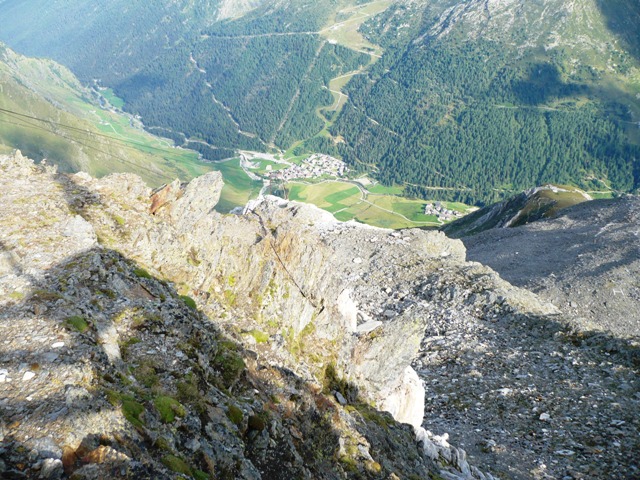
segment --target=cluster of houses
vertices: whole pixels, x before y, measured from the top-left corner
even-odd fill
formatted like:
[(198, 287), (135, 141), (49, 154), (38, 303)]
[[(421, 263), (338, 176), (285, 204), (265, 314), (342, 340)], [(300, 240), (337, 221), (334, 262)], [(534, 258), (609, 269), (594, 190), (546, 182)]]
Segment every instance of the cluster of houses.
[(449, 221), (463, 216), (463, 214), (459, 212), (453, 210), (447, 209), (443, 203), (438, 201), (434, 203), (428, 203), (425, 207), (425, 215), (434, 215), (441, 221)]
[(348, 170), (344, 162), (328, 155), (322, 154), (314, 154), (306, 159), (299, 165), (294, 165), (282, 170), (268, 172), (267, 175), (270, 179), (285, 181), (303, 178), (312, 178), (324, 176), (343, 177)]

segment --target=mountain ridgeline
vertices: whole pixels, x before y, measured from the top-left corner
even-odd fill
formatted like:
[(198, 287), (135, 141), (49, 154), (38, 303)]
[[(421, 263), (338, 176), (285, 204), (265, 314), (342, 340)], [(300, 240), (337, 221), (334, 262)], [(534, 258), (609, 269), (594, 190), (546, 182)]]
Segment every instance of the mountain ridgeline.
[(156, 2), (153, 6), (141, 1), (88, 2), (76, 0), (60, 4), (35, 0), (22, 1), (0, 0), (0, 19), (7, 19), (0, 38), (25, 54), (51, 57), (68, 66), (84, 81), (111, 87), (125, 100), (125, 109), (141, 116), (145, 124), (182, 143), (188, 138), (199, 142), (189, 144), (211, 159), (227, 158), (234, 149), (270, 150), (277, 148), (297, 153), (317, 151), (342, 157), (358, 171), (372, 174), (384, 183), (402, 185), (408, 195), (487, 204), (517, 191), (548, 182), (576, 185), (587, 190), (636, 191), (640, 185), (640, 40), (636, 28), (640, 21), (640, 7), (631, 0), (611, 2), (592, 0), (523, 2), (516, 0), (358, 1), (352, 0), (224, 2)]

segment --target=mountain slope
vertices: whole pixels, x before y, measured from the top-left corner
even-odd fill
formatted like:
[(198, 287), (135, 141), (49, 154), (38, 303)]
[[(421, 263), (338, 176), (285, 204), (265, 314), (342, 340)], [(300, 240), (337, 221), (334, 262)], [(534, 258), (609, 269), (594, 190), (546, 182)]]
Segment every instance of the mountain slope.
[[(6, 397), (0, 405), (4, 441), (0, 473), (9, 478), (182, 478), (332, 478), (375, 479), (384, 478), (513, 479), (578, 478), (627, 478), (637, 476), (640, 386), (637, 343), (606, 332), (595, 336), (576, 329), (556, 307), (525, 290), (510, 285), (488, 267), (466, 260), (461, 241), (447, 239), (442, 233), (417, 230), (394, 231), (341, 222), (313, 207), (268, 196), (241, 217), (213, 212), (222, 184), (219, 173), (209, 173), (185, 185), (177, 182), (154, 193), (136, 176), (117, 174), (97, 180), (85, 174), (59, 175), (15, 154), (0, 157), (0, 224), (3, 234), (0, 255), (0, 330), (3, 340), (1, 380)], [(633, 222), (638, 212), (619, 200), (610, 202), (611, 212)], [(401, 426), (384, 410), (415, 427)]]
[[(549, 183), (572, 184), (587, 190), (633, 191), (640, 185), (640, 135), (636, 126), (640, 118), (640, 79), (637, 25), (640, 13), (637, 2), (588, 0), (523, 2), (518, 0), (416, 1), (267, 1), (220, 16), (228, 4), (214, 2), (198, 7), (189, 1), (163, 2), (151, 8), (140, 2), (113, 2), (99, 6), (76, 0), (62, 8), (57, 4), (5, 0), (0, 5), (0, 18), (12, 20), (2, 36), (26, 52), (51, 56), (71, 67), (85, 81), (98, 78), (124, 98), (128, 109), (181, 142), (185, 134), (216, 147), (266, 150), (275, 147), (295, 151), (321, 151), (345, 158), (358, 170), (374, 174), (385, 183), (405, 185), (405, 194), (486, 204), (537, 184)], [(35, 22), (30, 19), (35, 8), (43, 11)], [(202, 150), (215, 159), (216, 150), (202, 146)]]
[[(640, 286), (637, 281), (640, 276), (640, 197), (631, 195), (614, 200), (596, 200), (590, 201), (565, 199), (565, 207), (546, 218), (532, 218), (525, 224), (505, 225), (516, 209), (522, 211), (536, 203), (536, 198), (529, 197), (529, 205), (523, 207), (517, 198), (471, 214), (475, 223), (462, 219), (445, 227), (446, 232), (462, 239), (466, 246), (468, 258), (490, 266), (512, 283), (532, 291), (561, 308), (580, 330), (588, 330), (613, 332), (618, 337), (636, 337), (640, 331)], [(520, 203), (509, 215), (502, 218), (502, 224), (495, 222), (508, 206)], [(555, 208), (547, 202), (543, 206)]]
[(150, 135), (143, 131), (138, 120), (115, 110), (99, 92), (83, 87), (70, 71), (50, 60), (28, 58), (17, 54), (0, 44), (0, 76), (2, 87), (0, 95), (0, 141), (6, 150), (16, 148), (38, 160), (46, 159), (51, 163), (58, 165), (62, 171), (87, 171), (94, 175), (102, 175), (119, 171), (137, 172), (153, 185), (160, 185), (172, 180), (177, 176), (186, 180), (210, 170), (208, 166), (200, 162), (196, 153), (178, 150), (172, 147), (168, 141)]
[[(549, 0), (542, 2), (493, 1), (431, 2), (427, 8), (418, 3), (399, 6), (365, 25), (369, 38), (376, 38), (389, 52), (364, 76), (356, 78), (346, 87), (351, 101), (332, 130), (345, 138), (344, 155), (351, 161), (379, 165), (383, 180), (416, 184), (409, 190), (426, 196), (425, 187), (441, 187), (445, 197), (492, 200), (512, 191), (547, 182), (572, 183), (591, 190), (602, 181), (622, 191), (638, 188), (638, 146), (637, 122), (640, 117), (638, 60), (617, 43), (615, 33), (609, 30), (606, 19), (594, 1), (562, 2)], [(632, 2), (625, 2), (636, 17), (640, 11)]]

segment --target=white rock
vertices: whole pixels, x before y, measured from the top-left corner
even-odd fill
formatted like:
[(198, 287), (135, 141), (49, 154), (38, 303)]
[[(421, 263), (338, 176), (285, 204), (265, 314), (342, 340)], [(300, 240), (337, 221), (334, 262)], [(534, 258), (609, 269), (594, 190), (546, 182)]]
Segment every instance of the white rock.
[(24, 381), (28, 381), (34, 378), (36, 375), (35, 373), (31, 371), (27, 371), (23, 376), (22, 380)]
[(357, 257), (358, 258), (354, 258), (353, 261), (354, 264), (360, 264), (364, 261), (361, 258)]
[(52, 344), (51, 348), (56, 349), (64, 347), (64, 342), (57, 342), (53, 344)]
[(366, 322), (359, 325), (358, 324), (357, 331), (359, 333), (368, 333), (383, 325), (383, 323), (379, 321), (371, 320)]
[(539, 420), (547, 422), (548, 420), (549, 422), (551, 418), (549, 414), (547, 413), (542, 413), (539, 418)]
[(406, 368), (396, 387), (390, 392), (380, 406), (382, 410), (389, 412), (398, 422), (411, 424), (416, 429), (421, 427), (424, 413), (425, 391), (421, 381), (416, 372), (410, 366)]

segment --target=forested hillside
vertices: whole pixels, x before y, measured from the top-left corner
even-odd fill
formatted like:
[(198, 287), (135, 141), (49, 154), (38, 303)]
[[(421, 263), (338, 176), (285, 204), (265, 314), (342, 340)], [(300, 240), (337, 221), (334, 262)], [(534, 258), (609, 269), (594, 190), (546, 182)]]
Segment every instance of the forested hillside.
[[(571, 12), (555, 2), (540, 2), (518, 12), (508, 10), (518, 2), (505, 2), (493, 12), (478, 11), (482, 2), (466, 2), (442, 13), (399, 5), (366, 25), (368, 35), (381, 41), (388, 53), (364, 75), (353, 80), (347, 87), (350, 100), (332, 131), (346, 138), (339, 151), (353, 164), (378, 165), (383, 182), (410, 182), (409, 191), (415, 194), (458, 199), (471, 202), (495, 200), (512, 191), (547, 182), (574, 183), (588, 189), (601, 190), (607, 185), (624, 192), (639, 187), (638, 121), (640, 112), (638, 58), (616, 46), (600, 12), (589, 1), (582, 1), (583, 11)], [(389, 24), (407, 25), (404, 31), (389, 28)], [(545, 10), (556, 14), (541, 24)], [(440, 187), (445, 190), (428, 190), (424, 187)], [(517, 17), (528, 12), (531, 19)], [(637, 18), (640, 7), (632, 9)]]
[(485, 204), (521, 189), (546, 182), (574, 184), (589, 190), (632, 191), (640, 186), (640, 98), (639, 41), (640, 7), (634, 0), (500, 1), (323, 0), (309, 3), (302, 0), (242, 2), (232, 9), (229, 2), (162, 2), (73, 0), (62, 5), (56, 2), (0, 0), (0, 20), (11, 19), (0, 35), (25, 53), (51, 56), (72, 68), (86, 82), (97, 80), (124, 98), (126, 110), (140, 115), (147, 126), (199, 150), (212, 160), (228, 157), (233, 149), (319, 151), (343, 157), (357, 170), (375, 175), (384, 183), (403, 185), (407, 194)]

